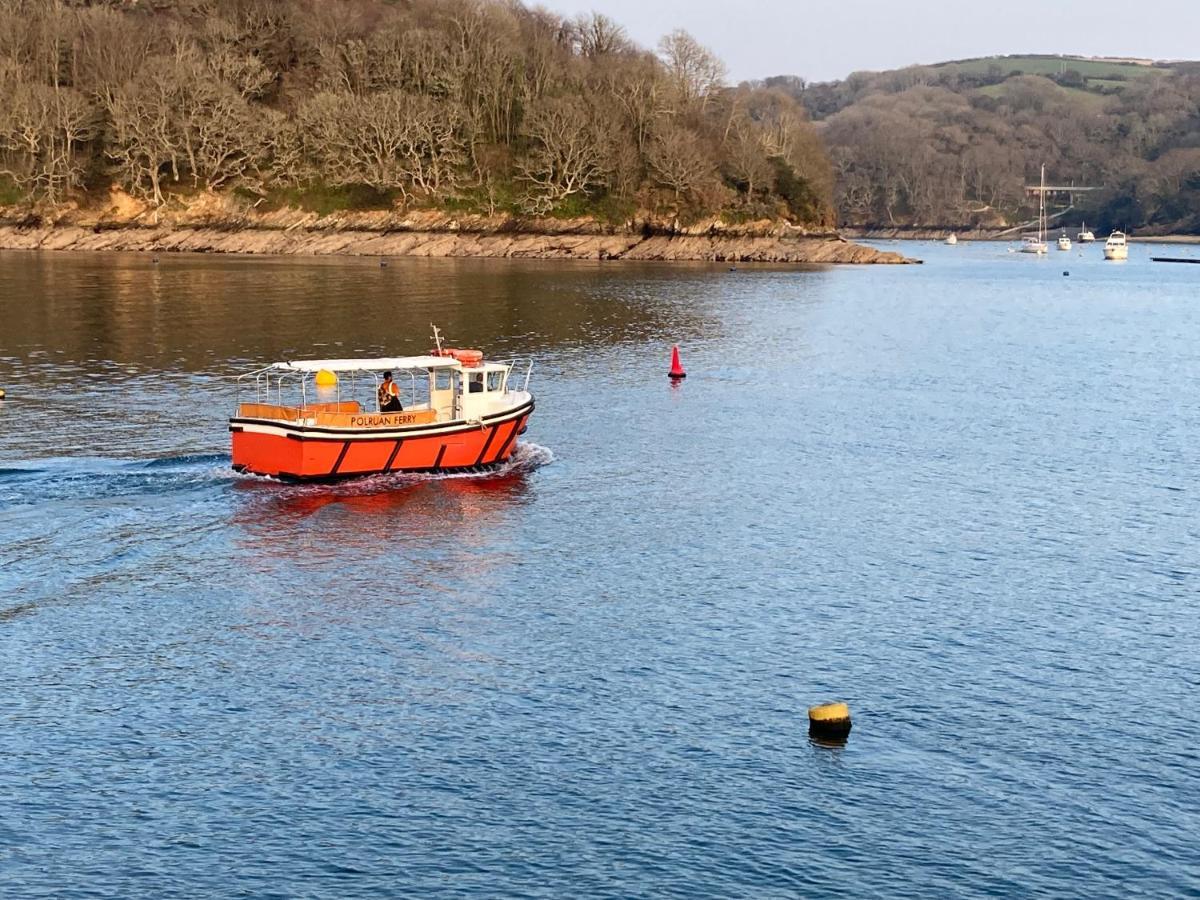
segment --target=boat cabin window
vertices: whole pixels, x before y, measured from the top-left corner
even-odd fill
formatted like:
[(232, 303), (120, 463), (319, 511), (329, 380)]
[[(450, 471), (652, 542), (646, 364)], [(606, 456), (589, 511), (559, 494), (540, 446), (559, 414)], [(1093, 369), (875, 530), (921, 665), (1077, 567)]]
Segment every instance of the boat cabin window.
[(496, 371), (491, 371), (487, 373), (487, 392), (496, 392), (502, 390), (504, 371)]
[(438, 369), (433, 370), (434, 378), (434, 390), (450, 390), (453, 386), (453, 371), (448, 369)]

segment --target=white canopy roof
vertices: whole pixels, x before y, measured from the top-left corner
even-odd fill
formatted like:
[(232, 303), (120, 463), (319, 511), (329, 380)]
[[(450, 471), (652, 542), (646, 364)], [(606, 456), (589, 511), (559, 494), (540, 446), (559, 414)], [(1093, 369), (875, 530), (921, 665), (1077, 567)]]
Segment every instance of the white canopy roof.
[(274, 364), (271, 369), (299, 372), (314, 373), (321, 370), (327, 370), (333, 372), (358, 371), (371, 371), (448, 368), (461, 366), (459, 361), (451, 357), (423, 356), (363, 359), (296, 360)]

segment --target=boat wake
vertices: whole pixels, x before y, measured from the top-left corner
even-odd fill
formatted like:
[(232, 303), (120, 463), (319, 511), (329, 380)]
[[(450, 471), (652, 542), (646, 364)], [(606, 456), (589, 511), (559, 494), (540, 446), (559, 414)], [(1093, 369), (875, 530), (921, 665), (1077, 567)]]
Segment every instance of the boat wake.
[[(284, 488), (276, 479), (238, 473), (232, 469), (228, 453), (192, 454), (136, 461), (84, 457), (39, 459), (24, 465), (0, 466), (0, 508), (26, 507), (59, 502), (81, 502), (153, 495), (208, 488), (223, 483), (271, 485)], [(497, 467), (471, 471), (444, 473), (401, 473), (364, 477), (332, 485), (286, 485), (289, 491), (314, 492), (336, 490), (339, 494), (372, 493), (424, 482), (460, 479), (502, 479), (530, 472), (553, 461), (554, 455), (547, 447), (522, 442), (509, 460)]]
[(229, 454), (190, 454), (149, 460), (124, 460), (88, 457), (69, 457), (38, 459), (26, 464), (0, 468), (0, 507), (31, 506), (57, 502), (103, 500), (122, 497), (173, 492), (203, 487), (218, 478), (235, 476), (229, 466)]

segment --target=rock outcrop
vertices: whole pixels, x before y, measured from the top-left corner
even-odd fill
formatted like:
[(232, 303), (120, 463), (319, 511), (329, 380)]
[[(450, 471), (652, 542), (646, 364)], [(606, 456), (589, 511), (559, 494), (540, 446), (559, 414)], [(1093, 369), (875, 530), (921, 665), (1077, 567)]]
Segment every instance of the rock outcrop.
[(507, 217), (455, 216), (443, 212), (376, 210), (340, 212), (324, 216), (292, 208), (264, 211), (224, 195), (206, 193), (158, 211), (119, 191), (113, 191), (108, 204), (89, 208), (71, 205), (37, 213), (0, 209), (0, 249), (85, 250), (270, 254), (570, 259), (689, 260), (817, 264), (908, 263), (904, 256), (855, 244), (828, 230), (815, 231), (774, 222), (729, 223), (713, 220), (685, 225), (672, 221), (633, 221), (617, 226), (591, 219), (515, 219)]

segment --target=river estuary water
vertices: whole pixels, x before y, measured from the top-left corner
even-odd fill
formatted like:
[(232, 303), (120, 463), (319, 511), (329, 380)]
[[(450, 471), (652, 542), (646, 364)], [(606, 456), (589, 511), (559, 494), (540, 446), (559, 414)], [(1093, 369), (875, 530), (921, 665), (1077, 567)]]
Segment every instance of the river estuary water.
[[(1168, 896), (1200, 893), (1200, 488), (1200, 267), (1154, 264), (1140, 245), (1127, 263), (1103, 264), (1099, 246), (1032, 259), (995, 244), (907, 245), (925, 266), (824, 269), (436, 260), (270, 259), (0, 252), (0, 549), (0, 895), (7, 897), (749, 896)], [(330, 487), (288, 486), (229, 472), (226, 423), (234, 398), (231, 376), (279, 358), (423, 353), (433, 321), (458, 345), (535, 358), (537, 408), (514, 464), (486, 477), (369, 479)], [(841, 749), (809, 741), (805, 707), (835, 697), (851, 703), (855, 730)], [(664, 378), (672, 342), (679, 342), (690, 377), (675, 389)]]

